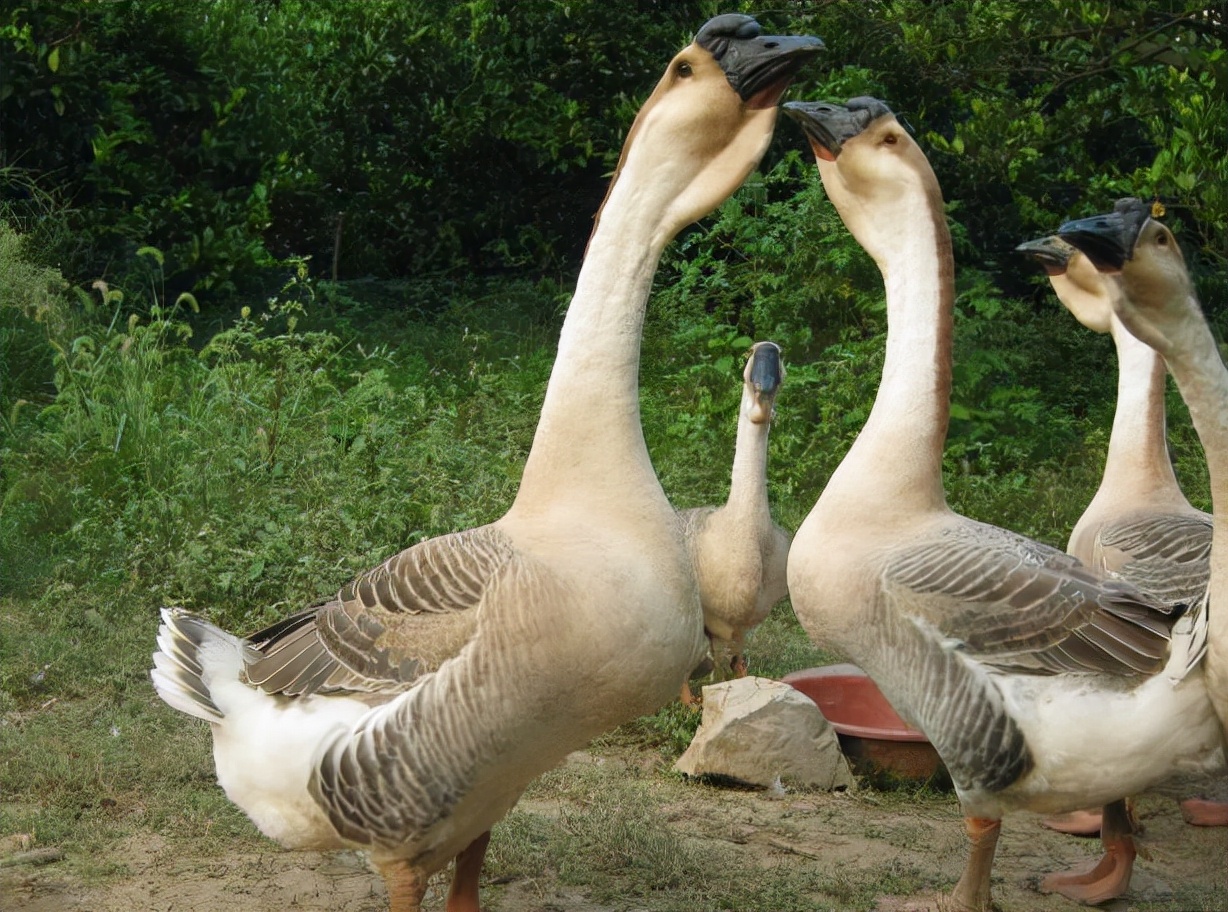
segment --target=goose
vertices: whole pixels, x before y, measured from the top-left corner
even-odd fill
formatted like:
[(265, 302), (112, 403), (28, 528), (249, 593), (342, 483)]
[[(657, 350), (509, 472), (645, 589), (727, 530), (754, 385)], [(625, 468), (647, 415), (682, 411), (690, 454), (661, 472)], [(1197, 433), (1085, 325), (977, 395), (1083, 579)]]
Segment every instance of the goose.
[(1066, 551), (1097, 570), (1117, 573), (1143, 589), (1171, 603), (1189, 603), (1204, 595), (1210, 570), (1211, 516), (1189, 504), (1178, 483), (1167, 450), (1164, 396), (1166, 369), (1160, 354), (1130, 333), (1112, 310), (1108, 285), (1087, 256), (1055, 236), (1023, 244), (1016, 249), (1040, 260), (1060, 301), (1084, 327), (1112, 337), (1119, 362), (1117, 402), (1103, 477), (1097, 491), (1071, 532)]
[(1120, 199), (1112, 213), (1067, 223), (1059, 229), (1059, 236), (1084, 252), (1108, 281), (1113, 310), (1129, 330), (1162, 356), (1186, 404), (1205, 453), (1212, 498), (1212, 541), (1207, 602), (1206, 684), (1217, 715), (1228, 732), (1228, 611), (1214, 609), (1228, 600), (1228, 564), (1224, 544), (1228, 539), (1228, 522), (1223, 513), (1228, 497), (1228, 373), (1199, 304), (1180, 248), (1170, 229), (1152, 216), (1150, 207), (1139, 199)]
[[(772, 520), (767, 493), (766, 470), (768, 441), (775, 400), (784, 377), (780, 347), (772, 341), (754, 343), (745, 367), (730, 490), (727, 502), (721, 507), (701, 507), (680, 511), (684, 535), (694, 563), (706, 634), (710, 643), (716, 680), (725, 680), (730, 673), (743, 678), (749, 670), (743, 647), (747, 633), (766, 618), (774, 606), (787, 596), (786, 564), (791, 535)], [(683, 704), (695, 704), (688, 682), (684, 681), (681, 696)]]
[[(1052, 813), (1108, 803), (1166, 781), (1175, 770), (1212, 773), (1224, 767), (1223, 737), (1183, 627), (1176, 641), (1172, 629), (1183, 613), (1121, 580), (1104, 578), (1056, 548), (957, 514), (948, 507), (942, 482), (942, 456), (950, 409), (954, 265), (940, 188), (925, 155), (884, 103), (866, 96), (840, 104), (790, 102), (784, 110), (804, 127), (827, 194), (850, 231), (878, 264), (886, 285), (888, 332), (880, 387), (864, 427), (795, 535), (788, 563), (788, 584), (795, 612), (812, 639), (835, 643), (871, 675), (897, 712), (932, 742), (952, 776), (972, 847), (967, 865), (943, 908), (987, 912), (991, 903), (990, 874), (1003, 814), (1017, 810)], [(1111, 863), (1090, 883), (1060, 884), (1058, 892), (1087, 902), (1122, 891), (1129, 821), (1105, 820)]]
[[(1095, 569), (1118, 574), (1149, 593), (1171, 603), (1191, 604), (1205, 596), (1209, 577), (1213, 518), (1189, 503), (1179, 485), (1168, 454), (1164, 396), (1167, 371), (1163, 360), (1156, 351), (1129, 332), (1113, 310), (1108, 283), (1085, 254), (1054, 235), (1022, 244), (1015, 249), (1033, 257), (1042, 265), (1059, 300), (1084, 327), (1112, 337), (1118, 358), (1118, 395), (1103, 477), (1095, 495), (1071, 532), (1066, 551)], [(1186, 821), (1199, 825), (1228, 824), (1228, 804), (1197, 798), (1180, 802)], [(1092, 835), (1100, 830), (1100, 813), (1083, 811), (1046, 821), (1046, 825), (1065, 832)]]
[(492, 825), (506, 814), (532, 779), (601, 732), (667, 703), (705, 648), (696, 583), (675, 513), (655, 476), (644, 442), (638, 407), (638, 362), (646, 303), (660, 254), (680, 229), (714, 209), (744, 181), (771, 141), (780, 96), (802, 64), (823, 46), (817, 38), (767, 36), (752, 17), (730, 13), (710, 20), (673, 60), (633, 122), (605, 200), (600, 207), (567, 315), (520, 488), (506, 515), (488, 525), (420, 542), (344, 586), (334, 599), (291, 616), (244, 640), (182, 610), (164, 610), (152, 676), (157, 693), (172, 707), (211, 723), (217, 778), (228, 796), (267, 835), (288, 848), (364, 849), (386, 883), (392, 912), (419, 912), (429, 877), (456, 858), (448, 912), (478, 910), (478, 880)]

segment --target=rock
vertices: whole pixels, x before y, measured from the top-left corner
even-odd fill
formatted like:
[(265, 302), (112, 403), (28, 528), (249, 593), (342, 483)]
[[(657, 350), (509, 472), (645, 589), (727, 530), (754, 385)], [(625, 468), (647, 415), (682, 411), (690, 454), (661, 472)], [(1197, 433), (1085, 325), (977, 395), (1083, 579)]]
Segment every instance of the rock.
[(703, 687), (703, 720), (690, 746), (673, 767), (684, 775), (724, 777), (769, 789), (777, 779), (787, 785), (810, 787), (828, 790), (853, 787), (855, 782), (834, 732), (812, 700), (786, 683), (758, 677), (749, 677)]

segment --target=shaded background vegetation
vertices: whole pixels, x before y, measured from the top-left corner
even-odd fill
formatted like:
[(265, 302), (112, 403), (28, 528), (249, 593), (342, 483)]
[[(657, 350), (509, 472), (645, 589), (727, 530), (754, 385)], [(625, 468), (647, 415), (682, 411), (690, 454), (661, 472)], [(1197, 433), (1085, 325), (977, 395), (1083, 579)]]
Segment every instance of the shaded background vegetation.
[[(147, 653), (158, 604), (179, 603), (247, 628), (336, 589), (359, 570), (424, 537), (494, 519), (510, 504), (527, 451), (573, 277), (625, 130), (669, 58), (707, 17), (747, 3), (392, 0), (27, 0), (0, 4), (0, 591), (15, 599), (0, 636), (0, 707), (89, 682), (88, 662), (53, 686), (39, 670), (65, 666), (64, 642), (93, 649), (101, 631), (131, 625)], [(1188, 252), (1209, 314), (1219, 320), (1228, 260), (1228, 65), (1222, 9), (1202, 2), (961, 1), (796, 2), (759, 15), (767, 29), (822, 35), (829, 50), (792, 88), (789, 98), (884, 97), (911, 125), (943, 182), (958, 255), (956, 377), (946, 479), (956, 508), (1060, 544), (1093, 492), (1103, 460), (1116, 380), (1110, 343), (1077, 327), (1013, 245), (1131, 194), (1162, 199)], [(761, 169), (732, 200), (670, 247), (658, 277), (645, 342), (643, 393), (647, 439), (667, 491), (681, 507), (725, 498), (742, 357), (752, 338), (781, 342), (790, 369), (771, 443), (771, 491), (780, 521), (796, 527), (863, 422), (877, 382), (885, 326), (880, 277), (827, 204), (799, 131), (784, 121)], [(1173, 393), (1173, 449), (1191, 497), (1206, 506), (1200, 451)], [(113, 687), (146, 686), (142, 663), (120, 673), (102, 662)]]

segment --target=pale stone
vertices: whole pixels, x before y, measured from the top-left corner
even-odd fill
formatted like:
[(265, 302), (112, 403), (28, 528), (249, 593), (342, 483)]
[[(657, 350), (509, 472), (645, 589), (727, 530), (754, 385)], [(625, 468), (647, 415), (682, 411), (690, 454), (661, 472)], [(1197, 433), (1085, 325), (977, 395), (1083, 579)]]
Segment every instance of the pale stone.
[(829, 790), (854, 787), (855, 780), (839, 747), (837, 736), (812, 700), (789, 685), (779, 681), (753, 676), (703, 687), (701, 725), (685, 753), (677, 761), (674, 768), (685, 775), (725, 777), (769, 789), (775, 783)]

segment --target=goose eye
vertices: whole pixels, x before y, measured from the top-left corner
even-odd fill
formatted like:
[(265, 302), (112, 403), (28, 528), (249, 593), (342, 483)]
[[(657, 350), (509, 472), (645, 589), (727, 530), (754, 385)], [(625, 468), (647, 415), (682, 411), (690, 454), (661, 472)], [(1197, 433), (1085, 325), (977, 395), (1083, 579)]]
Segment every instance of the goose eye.
[(1156, 243), (1160, 246), (1167, 246), (1167, 235), (1163, 234), (1159, 234), (1156, 239)]
[(686, 62), (681, 62), (678, 64), (677, 71), (678, 75), (683, 78), (689, 78), (693, 73), (691, 65)]
[(898, 141), (898, 137), (894, 134), (889, 133), (883, 138), (883, 143), (889, 145), (895, 145)]

